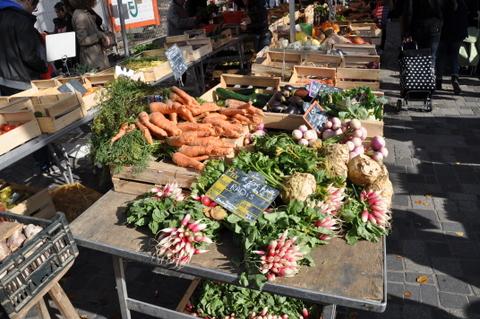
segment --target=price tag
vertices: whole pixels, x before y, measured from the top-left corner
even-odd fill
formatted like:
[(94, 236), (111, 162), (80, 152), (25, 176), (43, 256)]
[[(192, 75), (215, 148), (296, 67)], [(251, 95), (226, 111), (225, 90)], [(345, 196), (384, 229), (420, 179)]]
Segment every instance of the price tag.
[(169, 48), (165, 53), (166, 56), (169, 62), (175, 78), (176, 80), (180, 80), (183, 74), (187, 71), (188, 67), (184, 59), (183, 54), (179, 47), (175, 44)]
[(218, 180), (209, 190), (206, 195), (227, 210), (249, 221), (255, 221), (271, 204), (279, 194), (279, 191), (267, 185), (261, 175), (254, 172), (246, 173), (237, 169), (230, 169), (224, 174)]
[(63, 93), (71, 93), (78, 92), (82, 95), (88, 92), (87, 91), (87, 90), (78, 80), (74, 79), (69, 81), (57, 88), (57, 90)]
[(306, 112), (305, 111), (304, 118), (305, 122), (306, 120), (307, 125), (314, 129), (319, 133), (323, 126), (328, 120), (328, 116), (321, 106), (317, 103), (319, 102), (314, 102)]
[(311, 81), (309, 85), (309, 95), (311, 98), (315, 98), (318, 94), (320, 90), (321, 86), (321, 83), (317, 81)]

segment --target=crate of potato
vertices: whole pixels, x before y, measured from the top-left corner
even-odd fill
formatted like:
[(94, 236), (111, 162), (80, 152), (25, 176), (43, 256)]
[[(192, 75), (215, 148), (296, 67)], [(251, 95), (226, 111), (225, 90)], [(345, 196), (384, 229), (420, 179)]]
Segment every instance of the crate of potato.
[(41, 131), (32, 111), (23, 109), (23, 108), (15, 103), (9, 103), (0, 109), (0, 155), (4, 154), (15, 148), (36, 137), (41, 135)]
[(51, 282), (63, 276), (73, 263), (78, 254), (78, 250), (64, 215), (59, 213), (51, 220), (46, 220), (30, 217), (0, 212), (0, 304), (9, 316), (14, 318), (23, 308), (39, 294), (43, 294)]

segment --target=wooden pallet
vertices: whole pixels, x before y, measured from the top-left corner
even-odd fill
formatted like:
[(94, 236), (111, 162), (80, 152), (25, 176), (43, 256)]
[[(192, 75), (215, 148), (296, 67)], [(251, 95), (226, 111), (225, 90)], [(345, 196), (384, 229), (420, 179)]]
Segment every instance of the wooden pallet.
[(115, 191), (129, 194), (140, 195), (147, 192), (156, 185), (164, 185), (168, 183), (175, 182), (182, 188), (190, 188), (193, 182), (195, 182), (199, 174), (197, 171), (176, 166), (177, 165), (171, 163), (150, 161), (146, 169), (140, 172), (136, 172), (130, 167), (123, 168), (121, 172), (116, 174), (112, 174), (112, 180)]

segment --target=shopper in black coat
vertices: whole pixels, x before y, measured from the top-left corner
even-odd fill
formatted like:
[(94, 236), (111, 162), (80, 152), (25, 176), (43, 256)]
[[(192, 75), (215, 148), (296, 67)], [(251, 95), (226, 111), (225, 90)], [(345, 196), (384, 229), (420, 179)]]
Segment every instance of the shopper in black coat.
[(454, 93), (458, 95), (461, 91), (459, 80), (459, 72), (460, 68), (458, 58), (460, 46), (468, 34), (467, 30), (469, 25), (468, 16), (469, 14), (467, 6), (464, 0), (456, 0), (455, 8), (447, 14), (445, 15), (438, 55), (437, 64), (437, 89), (442, 89), (442, 76), (447, 74), (446, 69), (451, 67), (451, 79)]
[(45, 50), (41, 43), (38, 31), (34, 27), (37, 18), (32, 14), (38, 4), (39, 0), (23, 0), (19, 1), (7, 0), (0, 0), (0, 95), (11, 95), (31, 87), (30, 82), (33, 79), (39, 79), (41, 74), (47, 72), (47, 65), (44, 60)]

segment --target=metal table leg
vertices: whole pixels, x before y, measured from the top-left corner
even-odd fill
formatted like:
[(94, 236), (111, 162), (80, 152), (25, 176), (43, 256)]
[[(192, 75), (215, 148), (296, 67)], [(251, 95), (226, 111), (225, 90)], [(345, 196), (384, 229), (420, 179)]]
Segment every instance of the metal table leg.
[(324, 319), (335, 319), (336, 315), (336, 305), (326, 305), (324, 306), (323, 306), (321, 318)]
[(115, 277), (117, 293), (118, 295), (121, 313), (122, 319), (131, 319), (131, 314), (127, 302), (128, 296), (123, 260), (122, 258), (116, 256), (112, 256), (113, 260), (113, 265)]

